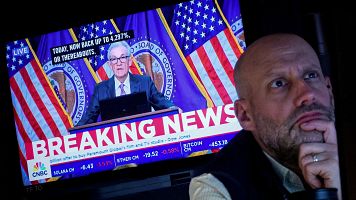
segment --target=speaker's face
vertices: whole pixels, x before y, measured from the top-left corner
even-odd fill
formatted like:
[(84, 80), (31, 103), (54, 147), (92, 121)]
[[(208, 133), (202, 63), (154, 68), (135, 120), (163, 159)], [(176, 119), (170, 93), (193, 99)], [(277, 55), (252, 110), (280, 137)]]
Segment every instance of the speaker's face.
[(110, 66), (113, 71), (115, 76), (120, 82), (124, 82), (129, 72), (129, 66), (130, 66), (132, 62), (129, 56), (128, 55), (128, 51), (125, 47), (121, 46), (118, 47), (114, 48), (113, 48), (110, 53), (110, 59), (108, 62)]

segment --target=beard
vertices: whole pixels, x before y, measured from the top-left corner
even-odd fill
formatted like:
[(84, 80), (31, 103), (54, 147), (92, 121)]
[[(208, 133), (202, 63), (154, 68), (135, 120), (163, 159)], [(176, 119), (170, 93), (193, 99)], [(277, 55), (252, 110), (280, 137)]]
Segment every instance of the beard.
[(314, 104), (301, 106), (294, 110), (283, 123), (279, 124), (274, 121), (274, 120), (264, 116), (257, 112), (253, 112), (253, 116), (255, 120), (256, 128), (256, 132), (255, 136), (263, 145), (267, 152), (280, 161), (291, 168), (298, 169), (298, 162), (299, 146), (303, 143), (320, 143), (324, 142), (324, 138), (322, 132), (316, 130), (312, 131), (306, 131), (300, 128), (298, 123), (296, 123), (299, 116), (306, 112), (312, 111), (316, 111), (322, 113), (322, 117), (330, 121), (335, 121), (334, 109), (333, 106), (327, 107), (316, 103), (312, 103)]

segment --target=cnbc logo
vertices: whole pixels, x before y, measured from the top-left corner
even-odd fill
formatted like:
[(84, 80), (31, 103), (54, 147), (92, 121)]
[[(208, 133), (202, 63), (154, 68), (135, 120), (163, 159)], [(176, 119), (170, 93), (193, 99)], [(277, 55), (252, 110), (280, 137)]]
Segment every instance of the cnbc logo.
[(45, 158), (40, 159), (42, 160), (29, 160), (28, 163), (28, 169), (30, 181), (39, 180), (52, 177), (51, 172), (50, 166), (49, 164), (49, 160)]
[(39, 176), (43, 176), (48, 174), (47, 170), (44, 164), (45, 163), (40, 162), (37, 162), (33, 167), (33, 171), (32, 176), (34, 177)]

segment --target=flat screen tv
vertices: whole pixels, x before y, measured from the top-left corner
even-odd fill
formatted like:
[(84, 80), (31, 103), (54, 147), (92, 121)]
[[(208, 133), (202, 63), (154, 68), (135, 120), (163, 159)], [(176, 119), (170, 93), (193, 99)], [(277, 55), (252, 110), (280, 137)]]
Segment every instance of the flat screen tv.
[[(232, 73), (234, 67), (245, 47), (243, 27), (238, 1), (234, 0), (215, 1), (211, 0), (187, 1), (123, 15), (118, 11), (117, 16), (75, 26), (69, 25), (64, 29), (6, 42), (6, 64), (2, 63), (7, 68), (12, 103), (13, 119), (16, 132), (8, 133), (17, 135), (22, 182), (28, 194), (40, 187), (42, 191), (54, 185), (65, 184), (55, 189), (57, 196), (61, 196), (62, 188), (80, 185), (84, 185), (95, 177), (95, 184), (109, 182), (109, 177), (116, 177), (116, 183), (127, 184), (133, 179), (137, 180), (155, 175), (159, 177), (167, 172), (179, 172), (181, 165), (189, 160), (198, 160), (203, 156), (213, 154), (218, 151), (241, 129), (234, 114), (233, 102), (238, 96), (235, 90)], [(157, 89), (168, 99), (181, 109), (179, 113), (174, 110), (152, 112), (141, 116), (115, 120), (108, 123), (99, 118), (98, 123), (78, 129), (74, 128), (88, 108), (95, 85), (114, 76), (107, 62), (107, 52), (110, 44), (123, 40), (128, 42), (134, 61), (130, 69), (131, 74), (147, 75), (151, 77)], [(120, 194), (136, 193), (121, 187)], [(99, 184), (91, 187), (100, 190)], [(167, 163), (166, 169), (160, 168)], [(105, 198), (99, 195), (97, 199)]]

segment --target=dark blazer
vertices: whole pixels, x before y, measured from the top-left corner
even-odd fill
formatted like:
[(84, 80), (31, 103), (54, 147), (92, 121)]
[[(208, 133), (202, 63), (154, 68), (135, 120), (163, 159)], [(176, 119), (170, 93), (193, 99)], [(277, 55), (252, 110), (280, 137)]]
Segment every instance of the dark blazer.
[[(152, 80), (149, 76), (143, 75), (136, 75), (129, 73), (130, 79), (130, 85), (131, 93), (146, 91), (147, 97), (152, 107), (156, 110), (164, 109), (169, 107), (174, 106), (173, 102), (169, 100), (160, 92), (156, 88)], [(96, 85), (87, 110), (84, 115), (81, 119), (76, 126), (82, 125), (90, 123), (96, 122), (99, 115), (100, 111), (99, 101), (106, 99), (115, 98), (115, 79), (114, 81), (115, 75), (113, 77), (107, 80), (101, 82)]]
[(209, 164), (205, 172), (210, 172), (222, 182), (229, 192), (232, 199), (255, 200), (267, 199), (266, 200), (274, 199), (272, 200), (287, 199), (288, 193), (274, 171), (270, 162), (254, 138), (251, 132), (242, 130), (222, 149), (215, 156), (212, 163)]

